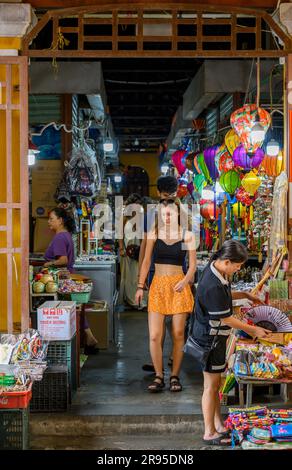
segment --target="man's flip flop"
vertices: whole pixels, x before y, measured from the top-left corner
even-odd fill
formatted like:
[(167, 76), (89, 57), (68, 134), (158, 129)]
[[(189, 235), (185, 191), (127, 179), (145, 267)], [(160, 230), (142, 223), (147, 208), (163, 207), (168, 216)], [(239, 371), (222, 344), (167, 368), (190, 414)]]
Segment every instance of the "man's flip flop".
[[(203, 440), (204, 444), (214, 446), (219, 446), (230, 447), (231, 445), (231, 440), (228, 441), (230, 442), (226, 442), (226, 436), (225, 438), (222, 434), (221, 436), (213, 439), (208, 440), (204, 439)], [(224, 441), (225, 439), (225, 443)]]

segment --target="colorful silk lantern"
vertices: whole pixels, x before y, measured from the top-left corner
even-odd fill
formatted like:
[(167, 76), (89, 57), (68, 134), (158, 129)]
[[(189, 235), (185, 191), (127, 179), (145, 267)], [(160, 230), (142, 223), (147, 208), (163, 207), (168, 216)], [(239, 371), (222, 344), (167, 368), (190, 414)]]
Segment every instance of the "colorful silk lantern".
[(262, 149), (258, 148), (253, 156), (247, 154), (247, 153), (243, 145), (239, 145), (235, 150), (233, 155), (233, 159), (235, 167), (240, 167), (244, 169), (245, 170), (252, 170), (250, 169), (255, 168), (259, 167), (262, 162), (264, 158), (264, 153)]
[(238, 135), (236, 133), (234, 129), (230, 129), (227, 133), (225, 137), (225, 145), (230, 155), (232, 156), (235, 150), (240, 144), (240, 139)]
[(182, 184), (181, 183), (178, 187), (177, 192), (177, 197), (180, 199), (184, 198), (188, 193), (188, 189), (186, 185)]
[(248, 207), (249, 206), (253, 203), (256, 197), (256, 192), (253, 198), (243, 187), (240, 187), (237, 192), (236, 195), (236, 199), (244, 205)]
[(201, 205), (200, 212), (202, 217), (208, 220), (217, 220), (219, 216), (220, 212), (220, 211), (217, 205), (216, 208), (216, 215), (215, 212), (215, 206), (213, 201), (207, 201), (203, 204)]
[(204, 154), (202, 153), (200, 153), (197, 157), (197, 161), (200, 168), (206, 180), (207, 181), (211, 183), (212, 183), (212, 180), (210, 176), (209, 171), (204, 158)]
[(210, 177), (214, 182), (219, 175), (215, 162), (215, 159), (218, 148), (218, 146), (213, 146), (204, 150), (204, 159), (209, 172)]
[(227, 146), (226, 148), (225, 144), (223, 144), (217, 149), (215, 157), (215, 164), (219, 172), (220, 172), (219, 166), (219, 162), (222, 155), (226, 153), (228, 153)]
[(261, 184), (261, 181), (259, 177), (252, 171), (248, 172), (250, 173), (247, 173), (241, 182), (242, 186), (250, 195), (254, 196), (257, 190)]
[(199, 174), (195, 176), (193, 180), (194, 186), (197, 192), (202, 193), (202, 191), (206, 183), (206, 182), (205, 178), (203, 174)]
[(253, 154), (262, 145), (263, 141), (259, 142), (253, 142), (251, 133), (252, 129), (258, 120), (258, 122), (263, 128), (266, 133), (271, 123), (271, 117), (269, 113), (265, 110), (261, 108), (258, 108), (256, 104), (246, 104), (241, 108), (235, 111), (231, 116), (230, 121), (231, 125), (238, 135), (247, 153)]
[(222, 173), (219, 181), (221, 186), (224, 190), (225, 192), (230, 194), (234, 194), (235, 192), (239, 187), (241, 183), (241, 181), (239, 175), (235, 170), (232, 170), (225, 173)]
[(225, 153), (221, 155), (219, 162), (219, 169), (220, 173), (225, 173), (233, 169), (234, 169), (234, 162), (232, 158), (227, 151)]
[(183, 163), (182, 161), (186, 153), (186, 151), (184, 150), (176, 150), (172, 156), (172, 161), (175, 166), (177, 169), (180, 175), (183, 175), (186, 169), (186, 167)]
[(271, 177), (275, 177), (279, 176), (283, 169), (283, 163), (284, 163), (282, 150), (281, 152), (279, 152), (278, 156), (270, 156), (266, 155), (263, 160), (261, 167), (264, 169), (266, 174)]
[(238, 218), (239, 219), (244, 218), (246, 215), (246, 209), (242, 203), (238, 202), (232, 205), (233, 211), (234, 216)]

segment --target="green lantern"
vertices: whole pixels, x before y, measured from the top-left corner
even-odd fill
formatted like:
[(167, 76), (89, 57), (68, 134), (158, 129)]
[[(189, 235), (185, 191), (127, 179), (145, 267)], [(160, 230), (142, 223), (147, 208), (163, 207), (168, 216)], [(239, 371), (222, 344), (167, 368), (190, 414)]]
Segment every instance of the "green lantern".
[(201, 194), (202, 194), (202, 191), (206, 183), (206, 182), (205, 178), (203, 174), (198, 174), (197, 176), (196, 174), (193, 180), (194, 185), (196, 190)]
[(205, 162), (204, 155), (205, 154), (201, 153), (197, 156), (197, 160), (199, 167), (201, 170), (207, 182), (208, 182), (211, 184), (212, 184), (212, 180), (210, 176), (208, 168)]
[(225, 192), (230, 194), (234, 194), (236, 190), (240, 187), (241, 183), (240, 177), (238, 173), (234, 170), (230, 170), (230, 171), (221, 174), (220, 179), (219, 181), (221, 186)]

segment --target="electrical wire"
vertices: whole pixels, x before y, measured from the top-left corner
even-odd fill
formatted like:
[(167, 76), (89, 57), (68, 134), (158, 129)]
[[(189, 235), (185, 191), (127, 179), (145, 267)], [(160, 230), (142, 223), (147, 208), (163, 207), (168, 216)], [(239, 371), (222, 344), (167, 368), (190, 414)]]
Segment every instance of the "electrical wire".
[(131, 81), (125, 81), (106, 79), (105, 82), (116, 84), (135, 85), (146, 85), (150, 86), (157, 85), (161, 85), (174, 84), (178, 83), (189, 82), (190, 80), (190, 78), (185, 78), (181, 79), (165, 81), (151, 82)]
[(62, 129), (67, 133), (71, 133), (75, 131), (73, 130), (76, 130), (80, 132), (86, 132), (90, 127), (93, 121), (91, 120), (89, 120), (88, 126), (81, 128), (73, 125), (69, 130), (65, 124), (58, 124), (55, 122), (51, 122), (42, 127), (41, 131), (40, 132), (36, 132), (30, 133), (30, 136), (42, 136), (43, 132), (49, 127), (52, 126), (58, 131)]

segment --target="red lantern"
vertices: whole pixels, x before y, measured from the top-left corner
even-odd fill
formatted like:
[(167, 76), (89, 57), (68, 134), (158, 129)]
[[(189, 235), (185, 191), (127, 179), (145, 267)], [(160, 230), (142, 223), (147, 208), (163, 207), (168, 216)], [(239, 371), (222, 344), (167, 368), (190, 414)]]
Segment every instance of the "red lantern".
[(202, 217), (208, 220), (217, 220), (219, 216), (220, 212), (220, 211), (217, 205), (216, 208), (216, 214), (214, 214), (215, 210), (214, 209), (214, 202), (212, 201), (207, 201), (203, 204), (201, 205), (200, 212)]
[(236, 199), (244, 205), (246, 206), (250, 206), (253, 203), (257, 196), (256, 193), (253, 197), (242, 187), (240, 187), (237, 192), (236, 195)]
[(225, 173), (231, 170), (233, 170), (234, 166), (234, 162), (232, 158), (227, 151), (224, 153), (223, 153), (219, 160), (219, 172), (222, 173), (222, 172)]
[(188, 191), (188, 190), (187, 186), (181, 184), (178, 186), (177, 193), (177, 197), (181, 199), (183, 198), (187, 195)]

